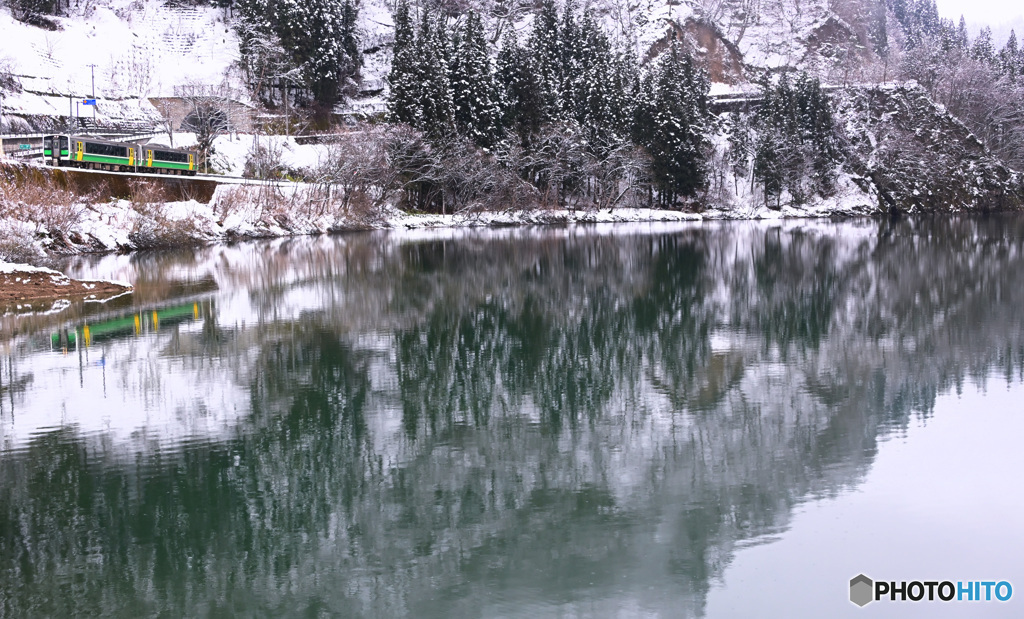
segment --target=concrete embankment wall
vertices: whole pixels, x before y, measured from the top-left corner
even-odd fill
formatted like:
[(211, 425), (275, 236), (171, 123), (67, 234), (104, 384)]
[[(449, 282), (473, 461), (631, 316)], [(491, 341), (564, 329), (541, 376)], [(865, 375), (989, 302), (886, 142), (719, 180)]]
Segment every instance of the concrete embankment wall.
[(99, 200), (120, 199), (129, 199), (144, 186), (151, 196), (154, 189), (167, 201), (195, 200), (202, 203), (210, 203), (218, 183), (214, 180), (186, 177), (147, 175), (80, 170), (69, 168), (53, 168), (5, 161), (0, 163), (0, 180), (20, 187), (37, 186), (53, 186)]

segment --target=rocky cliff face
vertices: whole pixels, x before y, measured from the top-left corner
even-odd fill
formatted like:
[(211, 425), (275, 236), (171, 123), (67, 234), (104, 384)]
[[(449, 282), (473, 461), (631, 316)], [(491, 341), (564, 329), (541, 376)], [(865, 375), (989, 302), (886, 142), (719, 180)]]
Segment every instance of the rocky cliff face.
[(1024, 208), (1024, 179), (990, 153), (966, 126), (928, 98), (923, 90), (911, 86), (891, 89), (874, 88), (845, 91), (835, 98), (847, 131), (849, 167), (875, 190), (880, 212), (925, 212), (971, 210), (985, 211)]

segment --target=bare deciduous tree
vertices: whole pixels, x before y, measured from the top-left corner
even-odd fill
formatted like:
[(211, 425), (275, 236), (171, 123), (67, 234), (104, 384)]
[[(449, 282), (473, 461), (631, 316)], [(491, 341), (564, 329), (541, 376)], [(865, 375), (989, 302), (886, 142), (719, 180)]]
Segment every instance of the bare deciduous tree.
[(543, 205), (575, 207), (579, 198), (577, 190), (583, 185), (589, 162), (585, 141), (580, 133), (569, 128), (551, 125), (545, 128), (537, 139), (535, 147), (528, 160), (528, 178), (541, 192)]
[(314, 173), (317, 183), (325, 187), (330, 199), (332, 192), (338, 192), (342, 208), (351, 215), (364, 216), (380, 208), (390, 193), (393, 183), (385, 145), (385, 128), (373, 127), (357, 131), (341, 132), (336, 134)]
[(178, 96), (185, 106), (185, 114), (181, 124), (181, 130), (195, 132), (200, 161), (197, 164), (206, 168), (214, 150), (213, 143), (216, 137), (228, 131), (230, 126), (229, 115), (229, 106), (234, 94), (231, 88), (225, 84), (209, 85), (192, 82), (175, 88)]

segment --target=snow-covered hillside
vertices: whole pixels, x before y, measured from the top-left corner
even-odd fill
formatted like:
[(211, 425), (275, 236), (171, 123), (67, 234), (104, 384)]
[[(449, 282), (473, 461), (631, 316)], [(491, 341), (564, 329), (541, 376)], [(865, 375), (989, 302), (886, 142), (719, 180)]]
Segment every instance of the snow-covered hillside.
[[(99, 101), (95, 111), (99, 120), (152, 120), (158, 116), (145, 98), (176, 95), (175, 89), (187, 84), (216, 85), (226, 82), (244, 98), (245, 89), (233, 69), (240, 53), (229, 8), (174, 6), (159, 0), (94, 0), (66, 17), (51, 18), (59, 30), (51, 31), (16, 21), (7, 8), (0, 9), (0, 65), (20, 81), (21, 91), (5, 92), (3, 103), (6, 114), (58, 116), (73, 115), (91, 117), (94, 111), (74, 102), (94, 95)], [(709, 9), (706, 2), (679, 3), (666, 0), (599, 0), (588, 5), (602, 21), (613, 42), (645, 59), (660, 52), (670, 36), (681, 36), (697, 52), (708, 57), (714, 80), (732, 83), (743, 80), (746, 67), (769, 67), (809, 62), (808, 50), (820, 45), (820, 29), (838, 19), (824, 0), (796, 3), (789, 0), (765, 1), (754, 18), (723, 8)], [(378, 109), (386, 93), (393, 31), (392, 4), (386, 0), (365, 0), (360, 4), (359, 33), (364, 56), (362, 96), (352, 103), (355, 108)], [(512, 10), (503, 10), (490, 0), (471, 3), (485, 15), (494, 39), (513, 29), (525, 37), (532, 24), (533, 15), (523, 4)]]
[(20, 82), (20, 88), (3, 93), (4, 114), (24, 116), (65, 116), (69, 114), (92, 118), (93, 109), (75, 102), (95, 95), (98, 102), (95, 112), (99, 121), (153, 121), (160, 116), (147, 101), (147, 97), (174, 96), (176, 87), (188, 84), (220, 84), (231, 77), (230, 68), (237, 59), (238, 45), (228, 17), (223, 10), (210, 7), (170, 7), (159, 0), (98, 0), (70, 16), (51, 18), (58, 28), (54, 31), (27, 25), (14, 19), (7, 9), (0, 10), (0, 64)]

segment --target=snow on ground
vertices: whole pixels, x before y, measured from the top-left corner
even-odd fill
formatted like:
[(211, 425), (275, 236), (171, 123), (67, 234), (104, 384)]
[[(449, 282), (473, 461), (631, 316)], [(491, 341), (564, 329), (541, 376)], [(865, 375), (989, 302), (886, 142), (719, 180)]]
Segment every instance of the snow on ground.
[(0, 261), (0, 274), (10, 274), (19, 273), (45, 275), (49, 275), (53, 277), (60, 277), (67, 279), (64, 275), (59, 272), (49, 268), (33, 266), (28, 264), (12, 263)]
[[(807, 53), (807, 41), (814, 28), (824, 23), (832, 15), (827, 0), (814, 0), (799, 2), (793, 2), (789, 0), (768, 0), (762, 4), (756, 20), (746, 28), (738, 42), (738, 46), (747, 64), (770, 68), (800, 65)], [(723, 30), (736, 41), (736, 35), (727, 23)]]
[[(214, 141), (214, 153), (211, 158), (212, 172), (232, 176), (241, 176), (245, 168), (246, 161), (251, 157), (257, 145), (262, 149), (279, 153), (281, 166), (289, 170), (315, 170), (329, 153), (329, 146), (322, 144), (299, 144), (294, 137), (279, 135), (258, 135), (239, 133), (231, 133), (216, 137)], [(151, 139), (152, 143), (169, 144), (173, 141), (174, 147), (185, 148), (196, 145), (197, 141), (194, 133), (175, 132), (172, 138), (165, 133), (158, 135)]]
[[(252, 203), (238, 204), (230, 198), (231, 192), (241, 190), (258, 191), (255, 185), (221, 185), (209, 205), (194, 201), (166, 203), (161, 210), (160, 226), (180, 225), (193, 241), (203, 243), (223, 241), (240, 238), (280, 237), (369, 228), (403, 229), (479, 228), (508, 226), (682, 222), (723, 219), (776, 219), (865, 215), (873, 209), (866, 195), (841, 192), (829, 199), (818, 199), (803, 206), (785, 205), (778, 211), (755, 205), (740, 211), (724, 208), (710, 209), (701, 213), (639, 208), (618, 208), (611, 211), (534, 209), (503, 212), (470, 212), (444, 215), (430, 214), (407, 214), (393, 208), (385, 209), (382, 217), (372, 221), (350, 219), (345, 213), (328, 210), (320, 214), (315, 208), (298, 208), (296, 213), (264, 208)], [(82, 211), (81, 219), (70, 231), (86, 241), (81, 246), (61, 249), (70, 252), (121, 251), (140, 248), (142, 232), (154, 226), (152, 219), (136, 211), (128, 201), (120, 200), (90, 205)], [(302, 193), (309, 186), (282, 184), (275, 189), (286, 196), (295, 195), (301, 203)], [(47, 250), (47, 231), (41, 228), (34, 232), (40, 256)]]
[(740, 98), (759, 94), (760, 90), (759, 87), (751, 84), (741, 84), (737, 85), (715, 82), (710, 85), (709, 96), (717, 98), (724, 98), (733, 97)]

